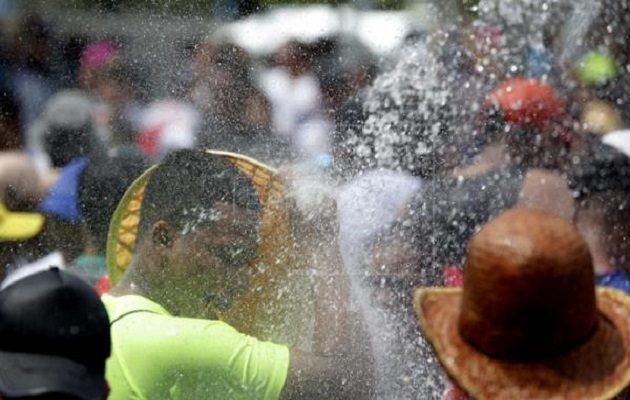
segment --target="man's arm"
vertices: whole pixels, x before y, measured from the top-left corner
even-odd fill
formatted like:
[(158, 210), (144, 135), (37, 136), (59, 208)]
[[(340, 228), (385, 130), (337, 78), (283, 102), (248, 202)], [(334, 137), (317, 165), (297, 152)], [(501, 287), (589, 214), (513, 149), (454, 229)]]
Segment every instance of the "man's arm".
[(337, 239), (338, 233), (338, 222), (335, 202), (331, 194), (326, 195), (319, 192), (320, 202), (311, 209), (301, 211), (308, 216), (301, 219), (295, 231), (303, 261), (313, 270), (315, 278), (315, 327), (312, 353), (291, 348), (288, 375), (282, 394), (283, 399), (297, 398), (302, 399), (316, 398), (355, 399), (369, 399), (373, 390), (373, 362), (369, 338), (360, 316), (350, 310), (350, 280), (343, 267)]

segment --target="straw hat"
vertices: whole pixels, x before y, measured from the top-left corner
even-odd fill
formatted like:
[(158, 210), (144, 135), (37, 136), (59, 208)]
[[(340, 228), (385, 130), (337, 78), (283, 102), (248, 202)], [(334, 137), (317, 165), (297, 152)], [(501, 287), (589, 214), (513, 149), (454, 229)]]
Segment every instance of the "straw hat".
[(422, 329), (447, 373), (462, 388), (476, 399), (602, 399), (614, 397), (630, 383), (630, 297), (612, 289), (596, 289), (590, 255), (587, 245), (573, 226), (560, 219), (541, 212), (514, 208), (487, 224), (469, 242), (463, 289), (420, 289), (416, 292), (415, 305)]
[[(290, 276), (301, 266), (294, 251), (295, 243), (290, 220), (292, 210), (285, 200), (282, 182), (276, 170), (263, 164), (252, 158), (239, 154), (214, 150), (207, 150), (208, 157), (222, 157), (244, 173), (250, 178), (263, 206), (260, 216), (260, 239), (257, 258), (252, 262), (252, 272), (249, 278), (249, 289), (246, 294), (238, 298), (233, 306), (225, 312), (215, 313), (223, 320), (242, 332), (266, 340), (281, 340), (291, 346), (303, 342), (308, 328), (295, 325), (288, 327), (278, 321), (294, 320), (304, 313), (304, 308), (300, 302), (286, 300), (299, 297), (300, 293), (293, 293), (287, 286), (287, 282), (291, 282)], [(150, 168), (130, 186), (121, 200), (111, 220), (107, 243), (106, 262), (111, 285), (114, 286), (131, 263), (136, 242), (144, 189), (154, 170), (159, 167), (159, 164)], [(281, 327), (281, 332), (274, 331), (275, 327)], [(262, 264), (267, 268), (255, 268)]]
[[(106, 256), (108, 272), (112, 285), (116, 283), (130, 264), (133, 255), (140, 219), (140, 212), (145, 187), (151, 175), (159, 165), (154, 165), (145, 171), (127, 190), (120, 202), (113, 216), (110, 226)], [(243, 172), (250, 177), (262, 204), (266, 206), (270, 196), (279, 194), (281, 187), (280, 181), (275, 170), (248, 157), (239, 154), (212, 150), (205, 151), (211, 156), (217, 156), (225, 158)]]

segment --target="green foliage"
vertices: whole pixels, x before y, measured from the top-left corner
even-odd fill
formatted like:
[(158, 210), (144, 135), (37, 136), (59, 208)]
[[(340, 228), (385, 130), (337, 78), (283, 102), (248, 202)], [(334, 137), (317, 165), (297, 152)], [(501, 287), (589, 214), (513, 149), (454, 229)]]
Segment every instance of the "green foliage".
[[(70, 8), (110, 11), (143, 11), (165, 13), (165, 12), (178, 14), (199, 13), (206, 14), (212, 12), (215, 3), (221, 0), (57, 0), (60, 6)], [(403, 8), (406, 2), (405, 0), (241, 0), (242, 6), (247, 5), (250, 9), (252, 5), (257, 9), (261, 9), (283, 5), (306, 5), (323, 4), (334, 5), (351, 4), (355, 3), (362, 6), (369, 5), (370, 8), (377, 9), (399, 9)]]
[(60, 2), (62, 6), (81, 9), (111, 11), (134, 11), (165, 12), (181, 14), (192, 13), (207, 13), (211, 12), (216, 0), (66, 0)]
[(313, 4), (342, 5), (346, 5), (355, 3), (363, 7), (367, 4), (374, 9), (402, 9), (406, 3), (405, 0), (366, 0), (362, 1), (350, 0), (260, 0), (261, 5), (271, 6), (284, 5), (290, 5), (294, 4), (298, 5)]
[(479, 0), (458, 0), (458, 4), (459, 12), (464, 16), (470, 18), (476, 18), (478, 15), (478, 8)]

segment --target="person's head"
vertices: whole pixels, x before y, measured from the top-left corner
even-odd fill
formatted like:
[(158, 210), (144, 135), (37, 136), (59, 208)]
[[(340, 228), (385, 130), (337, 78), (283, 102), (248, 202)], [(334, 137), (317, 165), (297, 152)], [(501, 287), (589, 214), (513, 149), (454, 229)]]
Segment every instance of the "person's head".
[(74, 90), (66, 90), (58, 93), (48, 100), (40, 117), (42, 124), (42, 132), (33, 135), (41, 135), (42, 146), (49, 158), (53, 167), (63, 167), (75, 158), (102, 152), (105, 146), (104, 138), (100, 137), (93, 119), (94, 103), (85, 93)]
[(129, 186), (149, 165), (147, 158), (136, 148), (128, 146), (113, 149), (107, 156), (92, 158), (78, 178), (78, 202), (81, 218), (87, 230), (90, 242), (98, 253), (104, 254), (105, 250), (110, 220), (120, 200)]
[(89, 44), (83, 48), (80, 55), (79, 64), (79, 82), (82, 87), (87, 90), (94, 90), (96, 84), (99, 78), (100, 71), (119, 63), (121, 58), (120, 50), (118, 44), (110, 40), (100, 40)]
[(522, 208), (509, 210), (484, 226), (469, 241), (462, 289), (421, 288), (416, 293), (415, 305), (423, 331), (449, 376), (472, 397), (478, 399), (512, 398), (612, 398), (630, 384), (630, 297), (617, 290), (596, 288), (591, 257), (587, 244), (572, 224), (545, 213)]
[(520, 78), (514, 78), (502, 82), (489, 93), (484, 102), (481, 110), (479, 122), (486, 144), (501, 142), (506, 144), (512, 162), (535, 168), (559, 168), (565, 163), (565, 159), (569, 152), (572, 139), (570, 122), (563, 103), (550, 87), (536, 80)]
[(145, 268), (146, 283), (156, 289), (166, 284), (170, 289), (167, 298), (161, 299), (166, 306), (171, 302), (173, 307), (183, 297), (202, 297), (220, 310), (229, 307), (231, 301), (243, 282), (244, 270), (257, 254), (260, 202), (256, 192), (249, 178), (226, 160), (201, 151), (181, 150), (168, 155), (150, 177), (144, 193), (140, 215), (137, 247), (131, 268)]
[(0, 152), (0, 202), (4, 203), (9, 209), (17, 211), (29, 211), (35, 208), (38, 203), (42, 200), (47, 188), (48, 183), (43, 175), (34, 164), (33, 159), (27, 154), (22, 152), (12, 151), (10, 152)]
[(295, 40), (291, 40), (280, 47), (272, 56), (272, 64), (283, 67), (289, 72), (292, 77), (298, 77), (307, 72), (310, 67), (308, 51), (308, 45), (299, 42)]
[(92, 288), (77, 277), (54, 267), (16, 280), (9, 276), (2, 284), (0, 291), (0, 398), (5, 400), (16, 399), (48, 399), (103, 400), (108, 396), (108, 386), (105, 379), (105, 363), (110, 354), (110, 341), (109, 320), (104, 306)]
[(630, 157), (611, 146), (597, 143), (588, 156), (582, 158), (581, 163), (577, 165), (569, 172), (569, 185), (576, 196), (578, 205), (575, 215), (575, 223), (589, 241), (590, 246), (603, 246), (603, 249), (592, 249), (603, 251), (610, 266), (620, 268), (630, 273)]

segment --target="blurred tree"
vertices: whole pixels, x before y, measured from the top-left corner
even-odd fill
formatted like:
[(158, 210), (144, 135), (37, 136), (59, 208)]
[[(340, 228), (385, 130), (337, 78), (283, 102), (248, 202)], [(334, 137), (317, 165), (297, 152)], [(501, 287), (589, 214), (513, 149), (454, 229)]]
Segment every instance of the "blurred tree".
[(478, 14), (478, 8), (479, 0), (459, 0), (458, 3), (459, 13), (464, 17), (473, 19), (477, 18)]
[[(364, 9), (366, 5), (374, 9), (402, 9), (406, 4), (408, 0), (52, 0), (56, 7), (62, 7), (116, 12), (133, 11), (144, 11), (160, 13), (188, 14), (191, 13), (209, 15), (216, 11), (228, 15), (235, 12), (237, 16), (244, 16), (269, 7), (284, 5), (326, 4), (331, 5), (350, 4), (357, 3)], [(52, 3), (48, 0), (39, 0), (40, 3)]]

